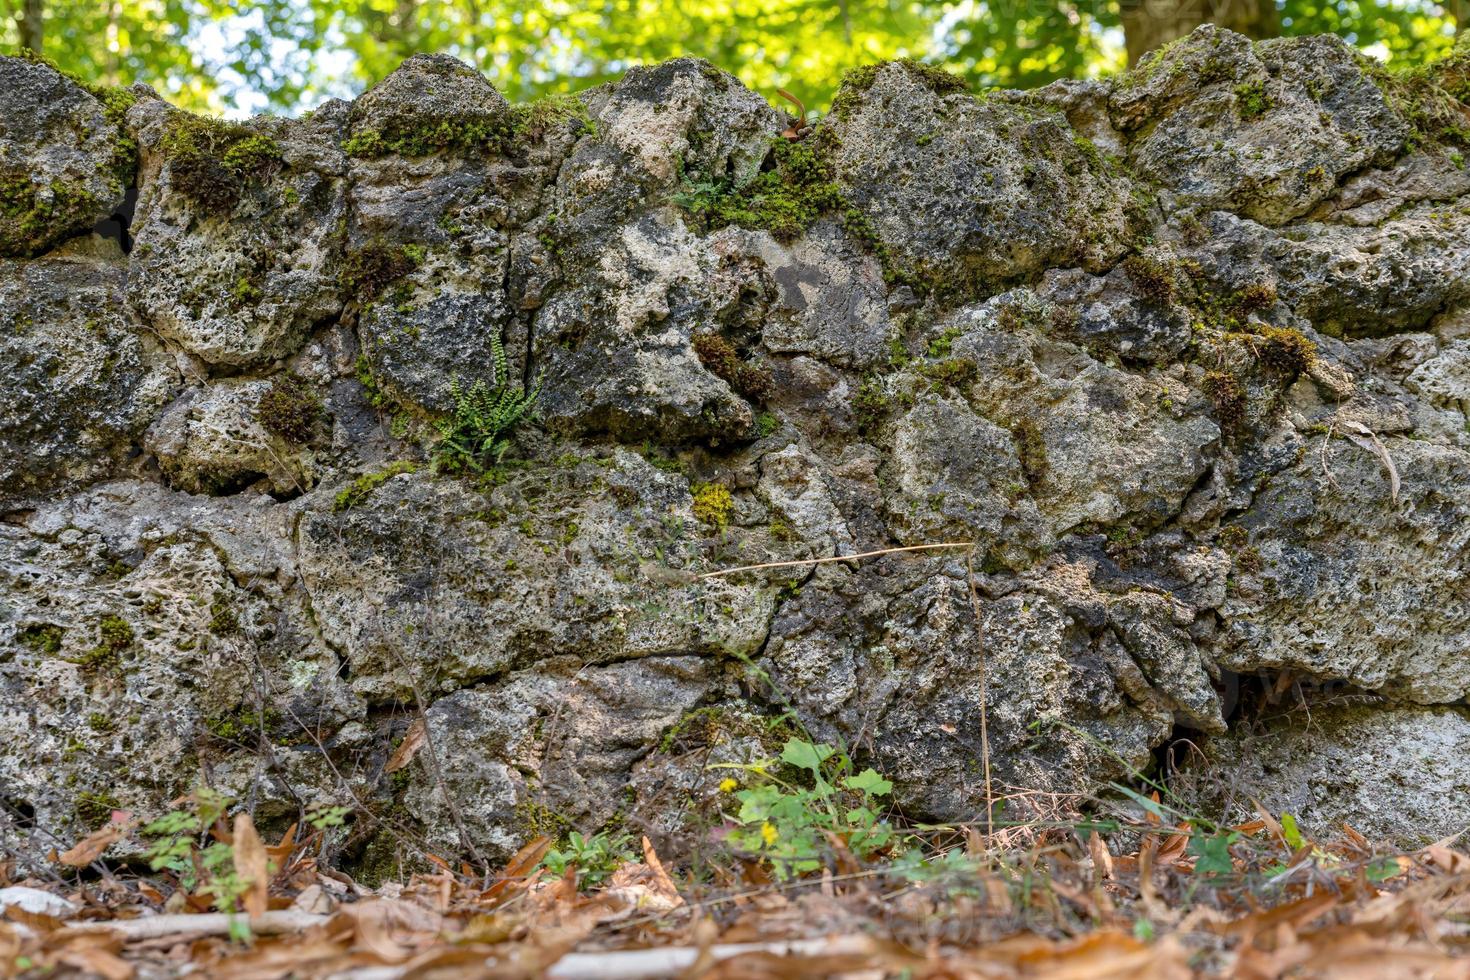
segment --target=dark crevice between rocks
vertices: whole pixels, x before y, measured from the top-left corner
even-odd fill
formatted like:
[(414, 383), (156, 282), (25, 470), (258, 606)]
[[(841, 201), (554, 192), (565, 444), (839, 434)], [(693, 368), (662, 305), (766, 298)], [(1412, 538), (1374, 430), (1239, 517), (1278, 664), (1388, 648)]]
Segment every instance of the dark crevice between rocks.
[(26, 800), (0, 796), (0, 814), (12, 821), (17, 829), (31, 829), (36, 827), (36, 811), (34, 806)]
[(111, 215), (94, 226), (93, 233), (117, 242), (124, 254), (130, 253), (134, 245), (130, 230), (138, 197), (138, 188), (134, 185), (129, 185), (126, 189), (123, 201), (116, 207)]

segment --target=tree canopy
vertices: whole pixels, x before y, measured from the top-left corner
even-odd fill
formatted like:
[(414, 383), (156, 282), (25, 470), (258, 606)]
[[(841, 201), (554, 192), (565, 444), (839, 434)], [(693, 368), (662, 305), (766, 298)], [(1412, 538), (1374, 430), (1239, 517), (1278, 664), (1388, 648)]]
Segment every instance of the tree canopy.
[[(36, 46), (60, 67), (92, 82), (144, 81), (185, 107), (237, 114), (266, 110), (300, 112), (331, 96), (351, 97), (417, 51), (447, 52), (478, 66), (513, 100), (585, 88), (615, 77), (631, 66), (683, 55), (703, 56), (768, 96), (784, 86), (813, 106), (825, 105), (846, 68), (894, 57), (916, 57), (960, 74), (974, 87), (1030, 87), (1059, 78), (1101, 75), (1124, 67), (1129, 50), (1150, 46), (1205, 18), (1191, 4), (1216, 10), (1215, 20), (1260, 34), (1335, 33), (1390, 62), (1431, 58), (1452, 44), (1457, 10), (1423, 0), (985, 0), (0, 0), (0, 51)], [(1217, 15), (1231, 4), (1258, 5), (1239, 23)]]

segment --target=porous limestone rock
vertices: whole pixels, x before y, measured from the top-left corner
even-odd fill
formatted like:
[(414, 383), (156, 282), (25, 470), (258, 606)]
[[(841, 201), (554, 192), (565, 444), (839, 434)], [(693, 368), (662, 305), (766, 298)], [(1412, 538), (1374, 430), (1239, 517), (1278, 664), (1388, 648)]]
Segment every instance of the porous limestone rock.
[(447, 55), (415, 54), (404, 61), (401, 66), (355, 101), (350, 116), (353, 136), (359, 140), (378, 139), (390, 144), (410, 142), (427, 150), (488, 136), (509, 114), (508, 102), (477, 70)]
[(132, 319), (122, 301), (127, 267), (123, 256), (111, 242), (84, 240), (46, 257), (30, 261), (0, 261), (0, 451), (0, 507), (13, 507), (105, 478), (137, 450), (134, 443), (178, 386), (178, 373), (157, 342)]
[(313, 461), (311, 451), (269, 431), (259, 418), (261, 401), (272, 391), (273, 382), (265, 380), (226, 381), (191, 388), (163, 412), (144, 438), (144, 448), (155, 457), (169, 485), (196, 494), (227, 494), (264, 478), (272, 493), (291, 496), (303, 492), (313, 484)]
[(688, 481), (659, 471), (636, 455), (621, 450), (612, 459), (570, 457), (504, 475), (501, 484), (484, 495), (424, 473), (399, 474), (382, 482), (366, 499), (340, 511), (314, 510), (303, 516), (298, 538), (302, 574), (323, 638), (345, 656), (356, 692), (373, 700), (445, 692), (556, 656), (585, 662), (688, 653), (751, 655), (760, 646), (774, 608), (774, 587), (698, 582), (687, 568), (710, 531), (693, 518)]
[(1132, 134), (1127, 157), (1140, 176), (1157, 181), (1169, 206), (1229, 211), (1274, 226), (1303, 214), (1335, 191), (1339, 179), (1365, 167), (1389, 162), (1403, 146), (1410, 130), (1360, 64), (1358, 54), (1344, 40), (1326, 35), (1256, 42), (1207, 24), (1182, 41), (1158, 50), (1114, 86), (1111, 107), (1115, 123)]
[[(1251, 795), (1274, 814), (1291, 813), (1306, 835), (1320, 840), (1339, 832), (1343, 822), (1375, 842), (1393, 842), (1408, 848), (1430, 844), (1461, 833), (1470, 822), (1470, 716), (1463, 707), (1428, 708), (1375, 703), (1316, 705), (1308, 711), (1299, 707), (1263, 730), (1210, 739), (1203, 743), (1204, 768), (1195, 791), (1200, 802), (1230, 819), (1251, 820), (1258, 814)], [(1228, 780), (1211, 779), (1211, 770), (1230, 774)]]
[(129, 110), (128, 123), (140, 140), (141, 160), (128, 283), (128, 304), (161, 336), (207, 364), (233, 368), (261, 368), (296, 351), (314, 327), (335, 317), (342, 308), (340, 270), (346, 213), (345, 157), (340, 149), (347, 109), (341, 102), (328, 103), (301, 121), (264, 118), (241, 126), (189, 115), (148, 97)]
[[(56, 844), (56, 835), (80, 835), (106, 821), (111, 808), (153, 813), (197, 784), (210, 783), (279, 808), (292, 802), (297, 789), (279, 780), (277, 762), (261, 747), (277, 745), (282, 755), (332, 733), (362, 710), (338, 678), (338, 659), (319, 637), (294, 571), (290, 512), (265, 495), (198, 498), (148, 482), (118, 481), (40, 507), (20, 521), (0, 524), (0, 731), (7, 749), (0, 753), (0, 804), (7, 815), (34, 813), (29, 829), (0, 821), (0, 848), (31, 858)], [(330, 789), (328, 773), (318, 783)]]
[(122, 202), (134, 165), (134, 148), (121, 124), (120, 111), (133, 94), (119, 91), (91, 93), (55, 68), (40, 61), (0, 56), (0, 189), (0, 258), (35, 256), (107, 219)]
[(837, 182), (896, 260), (922, 279), (960, 291), (1034, 275), (1053, 265), (1104, 269), (1126, 253), (1132, 189), (1122, 173), (1071, 127), (1061, 112), (979, 99), (955, 90), (956, 79), (895, 62), (872, 70), (846, 85), (835, 103), (834, 120), (827, 134), (835, 144), (832, 160)]
[[(975, 820), (993, 794), (1086, 797), (1151, 765), (1171, 739), (1200, 743), (1240, 788), (1303, 817), (1400, 837), (1390, 814), (1439, 830), (1433, 807), (1463, 788), (1463, 701), (1470, 693), (1470, 431), (1466, 427), (1470, 278), (1462, 136), (1406, 114), (1405, 84), (1433, 111), (1464, 111), (1432, 79), (1384, 77), (1331, 38), (1255, 42), (1206, 26), (1121, 77), (974, 98), (951, 77), (908, 63), (872, 67), (848, 80), (829, 115), (789, 141), (790, 121), (725, 73), (688, 58), (642, 69), (582, 94), (512, 107), (470, 66), (417, 56), (352, 105), (331, 102), (304, 119), (217, 123), (183, 115), (142, 90), (105, 104), (32, 63), (1, 61), (0, 120), (44, 113), (34, 93), (54, 90), (69, 131), (0, 132), (0, 156), (40, 182), (135, 139), (142, 148), (133, 236), (81, 237), (98, 213), (69, 212), (0, 274), (0, 845), (28, 862), (122, 807), (150, 817), (197, 782), (232, 793), (273, 833), (321, 802), (352, 810), (323, 852), (372, 882), (434, 854), (501, 863), (531, 834), (624, 827), (691, 853), (708, 845), (722, 806), (717, 765), (771, 757), (792, 734), (837, 742), (888, 777), (907, 816)], [(448, 418), (475, 384), (497, 397), (537, 390), (536, 412), (491, 454), (459, 467), (437, 447)], [(1298, 691), (1311, 713), (1243, 753), (1262, 717), (1241, 691)], [(281, 384), (321, 402), (270, 429), (259, 406)], [(899, 547), (927, 549), (811, 566), (787, 563)]]
[(1251, 555), (1223, 606), (1217, 663), (1244, 674), (1288, 669), (1343, 681), (1425, 704), (1452, 703), (1470, 694), (1470, 593), (1470, 498), (1456, 490), (1470, 482), (1470, 453), (1408, 438), (1382, 437), (1381, 442), (1402, 483), (1395, 501), (1390, 476), (1369, 440), (1350, 441), (1339, 431), (1329, 444), (1324, 434), (1293, 442), (1294, 463), (1271, 474), (1237, 522)]

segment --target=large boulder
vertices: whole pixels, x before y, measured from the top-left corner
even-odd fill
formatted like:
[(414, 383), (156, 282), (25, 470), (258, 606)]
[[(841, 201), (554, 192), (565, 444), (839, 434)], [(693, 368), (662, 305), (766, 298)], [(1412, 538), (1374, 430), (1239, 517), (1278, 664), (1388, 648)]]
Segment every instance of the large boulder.
[(123, 90), (88, 90), (50, 65), (40, 61), (0, 56), (0, 191), (0, 257), (33, 257), (105, 220), (122, 204), (134, 165), (135, 146), (122, 123), (122, 115), (136, 96)]
[(83, 241), (65, 251), (29, 262), (0, 260), (0, 507), (10, 507), (73, 489), (109, 475), (133, 453), (132, 445), (172, 395), (179, 382), (178, 373), (154, 337), (138, 327), (121, 301), (128, 267), (113, 243)]
[(1335, 192), (1339, 180), (1356, 171), (1392, 160), (1411, 133), (1408, 126), (1393, 109), (1383, 91), (1364, 73), (1358, 55), (1345, 41), (1328, 35), (1257, 42), (1207, 24), (1187, 37), (1152, 54), (1115, 86), (1110, 104), (1116, 125), (1133, 135), (1127, 159), (1140, 176), (1157, 182), (1169, 206), (1230, 211), (1273, 226), (1300, 216)]
[[(316, 742), (363, 712), (339, 679), (339, 661), (312, 626), (308, 595), (297, 584), (291, 552), (291, 514), (267, 496), (243, 495), (208, 502), (146, 482), (120, 481), (39, 508), (21, 523), (0, 524), (0, 760), (0, 803), (8, 813), (34, 813), (30, 831), (0, 821), (0, 830), (18, 832), (19, 838), (0, 837), (0, 849), (30, 857), (54, 846), (54, 835), (81, 835), (106, 821), (112, 808), (152, 813), (201, 782), (258, 800), (264, 820), (297, 813), (297, 792), (328, 801), (351, 792), (332, 778)], [(311, 757), (312, 779), (284, 777), (298, 757)]]
[(1051, 266), (1108, 267), (1128, 249), (1132, 189), (1121, 172), (1055, 110), (977, 99), (955, 88), (955, 79), (911, 65), (895, 63), (869, 70), (848, 81), (834, 105), (834, 120), (824, 135), (833, 143), (832, 161), (838, 186), (899, 264), (927, 288), (961, 295), (1037, 274)]
[(129, 111), (128, 122), (137, 132), (141, 148), (140, 185), (128, 282), (128, 302), (140, 319), (163, 337), (206, 364), (231, 369), (264, 367), (295, 352), (314, 328), (337, 316), (343, 306), (340, 273), (346, 212), (345, 157), (339, 147), (345, 127), (346, 106), (333, 102), (299, 122), (263, 118), (242, 125), (185, 114), (156, 99), (144, 99)]

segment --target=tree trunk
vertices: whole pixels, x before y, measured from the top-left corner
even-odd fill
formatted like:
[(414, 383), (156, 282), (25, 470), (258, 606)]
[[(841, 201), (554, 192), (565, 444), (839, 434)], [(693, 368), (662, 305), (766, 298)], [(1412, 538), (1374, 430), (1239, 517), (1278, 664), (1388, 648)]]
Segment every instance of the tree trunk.
[(1203, 23), (1211, 23), (1256, 38), (1272, 36), (1279, 31), (1279, 20), (1274, 0), (1122, 0), (1122, 18), (1130, 64), (1136, 64), (1144, 54), (1188, 33)]
[(24, 0), (23, 7), (17, 19), (21, 48), (39, 55), (43, 52), (43, 0)]

